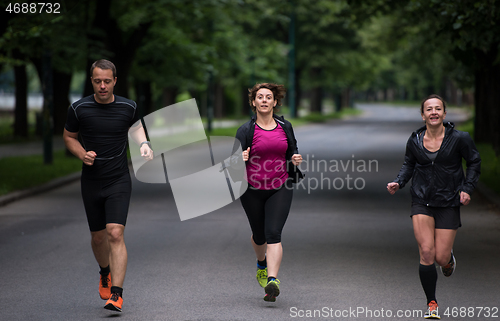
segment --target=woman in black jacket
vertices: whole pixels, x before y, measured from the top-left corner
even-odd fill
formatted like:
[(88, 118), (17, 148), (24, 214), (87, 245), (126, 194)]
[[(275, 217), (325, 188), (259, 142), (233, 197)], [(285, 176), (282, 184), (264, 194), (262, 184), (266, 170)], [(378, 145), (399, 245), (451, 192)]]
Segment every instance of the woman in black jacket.
[[(415, 237), (418, 244), (420, 256), (419, 275), (427, 300), (428, 309), (423, 317), (439, 319), (438, 307), (435, 292), (437, 280), (437, 273), (434, 263), (439, 265), (443, 274), (448, 278), (454, 271), (456, 263), (452, 250), (457, 230), (461, 225), (460, 216), (460, 205), (468, 205), (470, 201), (470, 196), (479, 180), (481, 159), (474, 143), (468, 133), (455, 130), (452, 122), (443, 123), (446, 116), (446, 105), (443, 99), (437, 95), (430, 95), (421, 103), (421, 114), (425, 125), (412, 134), (407, 143), (404, 163), (396, 180), (387, 185), (388, 190), (392, 195), (401, 188), (412, 178), (411, 194), (412, 198), (411, 215)], [(462, 167), (462, 158), (466, 160), (467, 167), (465, 177)]]
[(277, 277), (282, 258), (281, 233), (289, 212), (293, 194), (292, 181), (300, 179), (302, 175), (296, 166), (302, 161), (302, 156), (298, 153), (297, 144), (291, 124), (283, 118), (274, 114), (274, 109), (280, 105), (285, 93), (285, 89), (283, 85), (264, 83), (255, 85), (249, 92), (249, 102), (255, 114), (250, 120), (238, 129), (236, 137), (240, 142), (243, 150), (242, 155), (246, 165), (247, 180), (249, 184), (248, 188), (240, 199), (250, 224), (252, 232), (251, 242), (257, 258), (257, 279), (260, 285), (265, 288), (265, 301), (274, 302), (279, 294), (279, 281)]

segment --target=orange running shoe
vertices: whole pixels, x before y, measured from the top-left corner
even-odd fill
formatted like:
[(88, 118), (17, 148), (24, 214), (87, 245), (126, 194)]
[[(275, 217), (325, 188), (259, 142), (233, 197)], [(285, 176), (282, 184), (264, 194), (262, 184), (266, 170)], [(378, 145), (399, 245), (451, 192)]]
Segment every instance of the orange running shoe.
[(100, 277), (99, 288), (99, 292), (101, 299), (106, 300), (108, 300), (111, 296), (111, 285), (112, 287), (111, 279), (111, 275), (109, 274), (106, 276), (101, 275)]
[(123, 300), (118, 293), (112, 293), (112, 294), (109, 300), (107, 301), (105, 306), (103, 307), (106, 309), (114, 311), (122, 312), (122, 308)]
[(424, 316), (425, 319), (440, 319), (440, 316), (438, 310), (439, 309), (438, 306), (437, 302), (434, 300), (433, 300), (428, 304), (428, 308)]

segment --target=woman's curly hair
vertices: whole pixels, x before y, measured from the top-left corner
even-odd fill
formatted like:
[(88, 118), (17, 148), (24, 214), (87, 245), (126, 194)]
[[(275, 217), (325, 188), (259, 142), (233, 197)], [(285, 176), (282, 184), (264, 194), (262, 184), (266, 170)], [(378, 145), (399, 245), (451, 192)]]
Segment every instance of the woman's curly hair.
[(435, 98), (435, 99), (439, 99), (442, 102), (443, 106), (444, 112), (446, 112), (446, 103), (443, 98), (436, 94), (432, 94), (427, 97), (421, 102), (421, 108), (420, 108), (422, 115), (424, 112), (424, 104), (427, 100)]
[(275, 111), (277, 107), (282, 105), (282, 101), (285, 96), (286, 90), (284, 86), (285, 85), (281, 85), (270, 83), (261, 83), (255, 85), (250, 89), (249, 90), (249, 103), (254, 113), (256, 112), (256, 107), (251, 103), (255, 100), (257, 92), (261, 89), (264, 88), (271, 90), (273, 94), (274, 100), (278, 101), (277, 102), (276, 106), (274, 108)]

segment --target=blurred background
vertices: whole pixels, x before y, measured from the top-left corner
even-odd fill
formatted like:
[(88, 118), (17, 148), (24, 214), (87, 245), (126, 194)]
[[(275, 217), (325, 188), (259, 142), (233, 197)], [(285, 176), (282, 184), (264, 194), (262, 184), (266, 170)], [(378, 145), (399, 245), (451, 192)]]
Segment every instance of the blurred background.
[[(179, 101), (195, 98), (209, 133), (224, 120), (245, 120), (251, 112), (248, 103), (248, 88), (259, 82), (285, 83), (288, 93), (281, 112), (291, 118), (321, 121), (339, 112), (352, 110), (357, 102), (381, 102), (417, 106), (424, 97), (432, 93), (440, 94), (451, 106), (469, 108), (472, 117), (467, 129), (478, 143), (484, 144), (495, 161), (500, 152), (500, 4), (493, 0), (462, 1), (448, 0), (374, 0), (370, 1), (352, 0), (157, 0), (153, 1), (125, 0), (54, 1), (51, 13), (33, 2), (3, 1), (0, 12), (0, 144), (44, 140), (45, 163), (52, 163), (52, 137), (62, 135), (69, 103), (92, 93), (89, 70), (91, 63), (103, 57), (116, 63), (118, 81), (114, 93), (136, 100), (142, 116)], [(238, 125), (228, 122), (233, 131)]]

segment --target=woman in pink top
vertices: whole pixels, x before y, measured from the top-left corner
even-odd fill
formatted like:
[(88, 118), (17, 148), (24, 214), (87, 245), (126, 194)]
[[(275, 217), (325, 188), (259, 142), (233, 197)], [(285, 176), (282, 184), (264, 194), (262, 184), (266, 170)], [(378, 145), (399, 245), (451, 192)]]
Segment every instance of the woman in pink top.
[(257, 256), (257, 279), (260, 285), (265, 288), (265, 301), (274, 302), (279, 294), (279, 286), (280, 282), (277, 278), (282, 258), (281, 233), (289, 213), (293, 194), (293, 183), (302, 178), (302, 174), (297, 167), (303, 159), (298, 152), (296, 141), (291, 123), (273, 113), (276, 106), (280, 106), (286, 90), (283, 85), (265, 83), (255, 85), (249, 92), (249, 102), (255, 114), (250, 121), (241, 126), (238, 130), (236, 136), (241, 143), (243, 150), (243, 159), (246, 163), (247, 177), (249, 187), (240, 199), (249, 221), (252, 232), (251, 243)]

